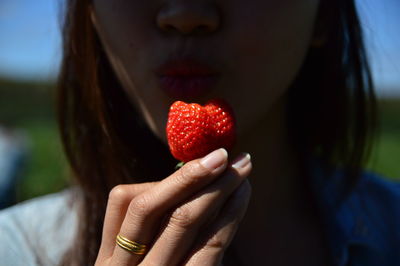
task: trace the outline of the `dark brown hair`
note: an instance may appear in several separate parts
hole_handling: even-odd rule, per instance
[[[168,148],[154,136],[145,123],[134,105],[128,100],[107,59],[90,19],[89,12],[90,0],[66,0],[63,30],[63,61],[58,83],[58,122],[64,148],[72,170],[75,183],[80,190],[79,196],[80,208],[79,230],[73,246],[63,260],[63,265],[93,265],[100,245],[102,227],[109,190],[117,184],[151,181],[167,176],[172,172],[177,161],[171,157]],[[375,127],[375,99],[369,66],[364,47],[361,29],[354,2],[346,0],[320,0],[319,20],[324,27],[316,27],[316,32],[323,32],[328,40],[322,47],[311,49],[297,78],[289,90],[288,118],[293,143],[303,164],[311,156],[317,156],[328,165],[343,166],[346,170],[349,189],[355,184],[365,164]]]

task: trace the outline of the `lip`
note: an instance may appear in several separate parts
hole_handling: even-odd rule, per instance
[[[217,76],[190,76],[186,77],[168,76],[164,76],[159,79],[160,86],[168,96],[175,98],[183,98],[198,97],[203,95],[209,92],[214,88],[218,78]]]
[[[170,97],[179,98],[197,97],[205,94],[211,91],[214,87],[219,78],[220,74],[208,64],[191,58],[180,58],[174,58],[161,65],[156,71],[157,76],[158,74],[160,88]]]

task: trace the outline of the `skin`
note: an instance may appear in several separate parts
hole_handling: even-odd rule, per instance
[[[243,169],[232,168],[232,159],[225,159],[219,170],[208,170],[197,160],[188,163],[181,169],[159,183],[123,185],[117,187],[111,192],[106,215],[102,243],[96,265],[176,265],[182,263],[189,265],[219,265],[227,245],[240,246],[242,261],[246,261],[246,265],[257,265],[269,263],[283,265],[322,265],[325,253],[321,227],[315,211],[309,208],[310,199],[300,181],[298,166],[293,151],[288,143],[284,109],[287,91],[300,69],[311,43],[315,41],[313,34],[316,21],[319,0],[293,0],[271,1],[262,0],[202,1],[167,0],[163,1],[121,0],[93,0],[91,18],[114,69],[132,103],[138,106],[150,128],[167,145],[165,130],[169,107],[176,99],[170,98],[158,87],[157,78],[153,71],[174,54],[193,54],[206,60],[222,73],[215,90],[201,97],[187,100],[203,104],[209,99],[220,96],[230,103],[236,114],[238,133],[238,144],[228,156],[234,158],[243,149],[251,154],[252,159]],[[152,243],[147,256],[134,255],[115,246],[115,238],[118,233],[132,240],[142,243]],[[247,178],[250,174],[252,189]],[[236,195],[239,187],[243,193]],[[244,246],[240,243],[253,243]]]

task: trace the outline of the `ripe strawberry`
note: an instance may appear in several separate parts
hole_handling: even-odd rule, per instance
[[[177,101],[172,104],[170,108],[166,130],[169,147],[172,154],[175,158],[183,162],[187,162],[194,159],[204,156],[214,150],[222,147],[228,150],[232,148],[236,140],[236,135],[235,120],[233,111],[229,105],[221,99],[213,99],[207,103],[204,107],[196,103],[187,104],[181,101]]]

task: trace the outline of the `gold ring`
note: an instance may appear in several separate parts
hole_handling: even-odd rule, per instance
[[[135,254],[139,254],[140,255],[145,254],[147,250],[147,246],[143,244],[140,244],[136,242],[127,239],[127,238],[120,236],[122,235],[117,235],[116,240],[117,245],[126,250]]]

